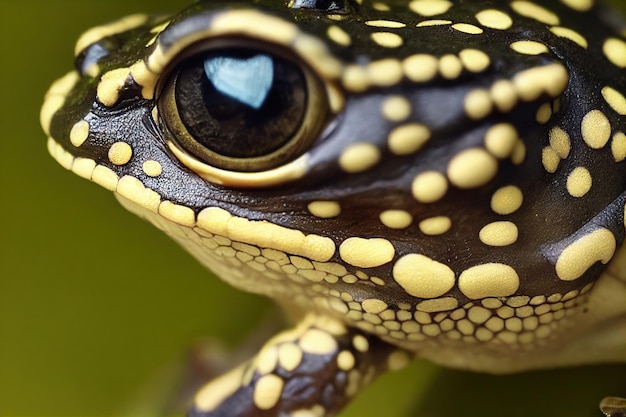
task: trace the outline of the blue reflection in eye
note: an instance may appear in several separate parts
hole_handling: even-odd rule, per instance
[[[220,92],[256,109],[260,108],[265,100],[272,85],[274,72],[273,71],[273,61],[270,56],[260,54],[246,59],[219,56],[210,58],[204,61],[204,69],[208,79],[212,82],[214,87]]]

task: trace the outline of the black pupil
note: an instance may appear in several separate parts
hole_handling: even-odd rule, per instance
[[[259,51],[244,49],[228,49],[205,54],[180,70],[175,89],[175,96],[180,118],[193,138],[201,145],[218,154],[234,158],[248,158],[265,156],[279,149],[290,141],[300,126],[306,109],[307,95],[306,80],[300,68],[289,61]]]

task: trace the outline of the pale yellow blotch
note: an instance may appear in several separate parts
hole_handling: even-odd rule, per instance
[[[162,172],[162,168],[161,164],[157,161],[153,160],[146,160],[142,165],[142,170],[143,170],[145,174],[151,177],[158,177]]]
[[[555,127],[550,130],[549,135],[549,139],[550,147],[555,151],[559,158],[564,159],[568,157],[571,150],[571,141],[569,136],[564,130],[559,127]]]
[[[603,45],[603,51],[608,60],[615,65],[620,68],[626,68],[626,41],[616,38],[607,38]]]
[[[256,369],[261,375],[265,375],[269,374],[275,370],[278,363],[278,350],[276,346],[268,344],[264,346],[258,355],[255,359]]]
[[[589,10],[594,6],[595,0],[560,0],[562,3],[575,10],[581,12],[585,12]]]
[[[195,225],[195,213],[191,208],[173,203],[170,201],[162,201],[159,206],[158,213],[165,218],[174,222],[185,226],[192,227]]]
[[[551,119],[552,115],[552,107],[551,103],[545,103],[540,106],[539,107],[536,114],[535,119],[539,124],[543,125],[545,124]]]
[[[601,149],[607,144],[611,134],[611,126],[607,117],[599,110],[592,110],[585,115],[581,124],[581,128],[583,139],[588,146],[593,149]]]
[[[582,167],[576,167],[569,175],[567,179],[566,186],[568,192],[571,196],[576,197],[582,197],[586,195],[590,190],[592,186],[592,177],[590,173],[586,168]]]
[[[416,123],[411,123],[394,128],[389,134],[388,139],[388,145],[391,152],[396,155],[408,155],[416,152],[423,147],[430,138],[431,134],[430,130],[424,125]]]
[[[560,163],[560,159],[559,156],[553,148],[549,146],[542,148],[542,164],[547,173],[553,173],[557,170]]]
[[[513,77],[513,83],[519,97],[524,101],[531,101],[535,100],[543,94],[546,93],[552,97],[556,97],[563,93],[569,81],[569,75],[566,69],[560,64],[555,63],[540,67],[536,67],[520,72]]]
[[[618,132],[612,137],[611,149],[613,157],[616,162],[620,162],[626,159],[626,135],[622,132]]]
[[[318,329],[313,328],[306,331],[306,333],[300,338],[299,343],[301,349],[306,353],[320,355],[327,355],[335,352],[338,348],[337,342],[328,332]]]
[[[380,221],[387,227],[394,229],[405,229],[411,224],[413,219],[410,213],[403,210],[386,210],[379,214]]]
[[[384,301],[377,299],[365,299],[362,303],[363,310],[368,313],[375,314],[379,314],[387,309],[388,305]]]
[[[327,36],[333,41],[338,44],[342,46],[349,46],[352,41],[350,35],[346,33],[343,29],[335,25],[331,25],[327,30]]]
[[[487,27],[492,29],[503,30],[507,30],[512,26],[513,22],[509,15],[499,10],[493,9],[487,9],[477,13],[475,16],[478,21],[482,26]]]
[[[516,242],[518,238],[518,229],[516,225],[509,221],[496,221],[488,224],[481,229],[479,233],[479,238],[485,245],[497,247],[507,246]]]
[[[158,212],[159,205],[161,201],[160,195],[154,191],[145,187],[140,180],[132,176],[126,175],[119,179],[116,190],[119,195],[135,203],[144,208],[156,213]]]
[[[411,102],[410,104],[409,100],[402,96],[390,96],[382,101],[381,108],[381,113],[386,120],[391,121],[402,121],[409,117],[411,113],[412,109]]]
[[[241,387],[241,384],[247,365],[245,364],[212,381],[199,390],[194,399],[194,404],[196,408],[204,412],[210,412],[217,408],[221,403],[232,395],[235,391]]]
[[[437,15],[442,14],[448,11],[453,5],[450,1],[438,0],[414,0],[409,3],[409,8],[414,12],[420,15],[424,16],[429,17]]]
[[[91,180],[93,172],[96,166],[96,162],[90,158],[77,157],[73,161],[73,163],[71,167],[71,171],[75,174],[87,180]]]
[[[394,33],[388,32],[373,32],[370,36],[373,41],[377,44],[382,47],[389,48],[396,48],[401,46],[404,42],[401,36]]]
[[[484,52],[477,49],[464,49],[459,53],[459,57],[464,67],[470,72],[479,73],[485,70],[490,66],[491,60],[489,56]]]
[[[427,82],[433,79],[438,74],[438,60],[433,56],[425,54],[417,54],[408,57],[402,61],[402,66],[404,73],[409,80],[416,82]]]
[[[458,78],[461,74],[463,69],[463,65],[460,59],[456,56],[452,54],[446,54],[439,59],[439,72],[443,78],[451,80]]]
[[[97,97],[100,102],[107,107],[111,107],[116,104],[119,98],[119,94],[124,86],[130,74],[130,68],[117,68],[103,74],[97,87]]]
[[[517,143],[514,150],[512,155],[511,158],[512,163],[516,165],[521,165],[524,161],[526,157],[526,146],[523,140],[520,139]]]
[[[468,189],[469,188],[475,188],[484,185],[494,178],[498,170],[498,161],[484,149],[480,148],[471,148],[460,152],[452,158],[448,165],[447,170],[448,177],[451,183],[460,188]]]
[[[425,234],[430,236],[434,236],[441,235],[449,231],[452,225],[451,219],[446,216],[436,216],[429,218],[425,219],[419,222],[419,228],[421,232]]]
[[[256,383],[253,395],[253,400],[256,407],[262,410],[268,410],[274,407],[280,399],[284,386],[284,380],[277,375],[269,374],[261,377]]]
[[[44,102],[41,108],[39,116],[40,123],[46,135],[50,136],[50,125],[54,115],[63,105],[69,92],[76,84],[80,78],[76,71],[71,71],[62,77],[54,81],[46,93],[44,98]]]
[[[367,65],[366,71],[369,83],[373,85],[385,87],[392,86],[400,82],[403,76],[403,70],[400,61],[393,59],[381,59],[383,60],[374,61]]]
[[[131,146],[124,142],[115,142],[110,148],[108,152],[108,157],[111,163],[118,165],[125,165],[131,160],[133,152]]]
[[[390,6],[387,4],[383,2],[374,2],[373,4],[372,2],[372,6],[375,10],[382,11],[388,11],[390,10]]]
[[[438,19],[433,19],[431,20],[427,20],[417,23],[416,27],[420,27],[439,26],[443,26],[452,24],[452,21],[448,20]]]
[[[82,120],[73,125],[72,129],[70,130],[69,137],[71,144],[76,147],[80,147],[87,139],[89,135],[89,131],[90,127],[88,121]]]
[[[53,138],[49,137],[47,141],[47,149],[50,155],[64,168],[70,170],[74,160],[74,156],[65,150],[61,145],[56,142]]]
[[[523,193],[517,186],[509,185],[499,189],[492,195],[491,202],[491,209],[496,213],[502,215],[507,215],[513,213],[519,209],[523,202]]]
[[[313,215],[320,218],[328,218],[337,217],[341,212],[341,207],[339,203],[335,201],[313,201],[307,205],[308,211]]]
[[[395,28],[402,28],[406,26],[406,24],[401,22],[396,21],[384,20],[372,20],[368,21],[363,22],[368,26],[374,27]]]
[[[416,310],[421,311],[419,312],[433,313],[445,311],[449,311],[453,310],[458,307],[458,300],[453,297],[443,297],[439,298],[426,300],[419,302],[416,307]]]
[[[621,115],[626,115],[626,97],[621,93],[609,86],[605,86],[602,90],[602,94],[604,99],[611,107],[614,111]]]
[[[457,23],[450,26],[454,29],[460,32],[477,35],[478,34],[482,34],[484,30],[474,25],[465,23]]]
[[[441,173],[437,171],[427,171],[417,175],[412,183],[412,194],[417,201],[424,203],[432,203],[441,199],[447,191],[448,187],[448,183],[446,177]]]
[[[376,165],[380,160],[381,155],[379,149],[373,144],[363,142],[361,143],[356,143],[348,146],[342,153],[339,159],[339,165],[345,172],[352,173],[357,173],[365,171]]]
[[[516,129],[509,123],[499,123],[489,128],[485,135],[485,146],[490,153],[497,158],[503,159],[510,157],[519,137]]]
[[[303,354],[302,349],[294,343],[284,343],[279,346],[278,351],[278,361],[281,367],[288,372],[295,370],[302,362]]]
[[[147,22],[148,18],[147,14],[133,14],[108,24],[95,27],[88,30],[81,35],[76,43],[74,51],[75,55],[76,56],[86,48],[91,45],[109,36],[138,27]]]
[[[464,110],[467,117],[473,120],[479,120],[484,118],[492,112],[493,108],[493,103],[488,90],[484,89],[475,89],[467,94],[464,99]]]
[[[448,266],[423,255],[419,254],[409,254],[402,257],[394,264],[393,271],[393,278],[407,293],[415,297],[422,298],[436,298],[446,293],[454,286],[455,280],[455,274]]]
[[[390,354],[387,361],[387,365],[389,370],[394,371],[400,370],[406,367],[410,363],[411,359],[409,353],[403,350],[396,350]]]
[[[515,293],[519,287],[520,280],[518,274],[511,266],[498,263],[488,263],[468,268],[460,274],[458,282],[458,287],[464,295],[471,299],[480,299],[490,297],[504,297],[509,296]]]
[[[391,261],[395,254],[395,248],[388,240],[381,238],[364,238],[352,237],[343,241],[339,248],[339,253],[342,259],[351,265],[364,268],[369,268],[381,266]]]
[[[102,165],[97,165],[94,169],[92,175],[91,180],[95,183],[110,191],[114,191],[116,190],[119,179],[118,175],[110,169]]]
[[[337,366],[342,370],[347,372],[353,369],[355,364],[355,359],[353,354],[349,351],[341,351],[337,357]]]
[[[511,6],[515,12],[523,16],[534,19],[540,22],[553,26],[558,25],[560,21],[557,15],[549,10],[532,2],[528,1],[512,1]]]
[[[571,29],[564,27],[555,26],[550,28],[550,31],[554,34],[560,37],[568,39],[572,41],[581,47],[587,50],[588,44],[586,39],[581,35],[577,32]]]
[[[347,90],[355,92],[362,92],[366,90],[370,85],[368,73],[366,69],[360,66],[353,65],[345,67],[341,80],[342,84]]]
[[[582,277],[587,270],[598,261],[606,265],[614,255],[616,248],[616,241],[615,237],[611,231],[605,228],[599,228],[587,234],[574,242],[564,249],[558,258],[555,266],[557,275],[561,280],[568,281],[572,281]]]
[[[538,55],[550,52],[546,45],[540,42],[536,41],[525,40],[523,41],[518,41],[514,42],[509,45],[512,50],[518,53],[525,55]]]
[[[146,64],[143,60],[139,60],[134,64],[130,68],[130,74],[137,84],[142,85],[142,97],[148,100],[154,99],[154,93],[156,88],[156,84],[159,78],[158,75],[150,71]]]
[[[508,80],[499,80],[492,85],[489,91],[491,99],[500,112],[506,113],[509,112],[514,108],[518,101],[518,96],[514,84]]]

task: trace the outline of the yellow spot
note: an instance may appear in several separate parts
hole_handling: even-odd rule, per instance
[[[616,248],[616,239],[612,232],[605,228],[600,228],[587,234],[574,242],[564,249],[557,261],[555,266],[557,275],[561,280],[568,281],[572,281],[579,278],[594,264],[599,261],[603,264],[607,264],[614,255]]]
[[[382,300],[374,299],[365,299],[362,303],[363,310],[368,313],[375,314],[379,314],[387,309],[388,307],[387,303],[383,302]]]
[[[474,89],[465,96],[464,103],[464,107],[467,117],[473,120],[479,120],[484,118],[492,112],[493,104],[489,92],[484,89]]]
[[[406,228],[411,224],[413,219],[411,215],[407,212],[403,210],[386,210],[381,213],[379,217],[381,222],[386,226],[393,229],[402,229]]]
[[[609,61],[615,65],[621,68],[626,68],[626,41],[616,38],[608,38],[603,45],[603,51]]]
[[[478,21],[482,26],[487,27],[492,29],[503,30],[509,29],[512,26],[513,22],[509,15],[499,10],[493,9],[487,9],[477,13],[475,16]]]
[[[490,96],[492,101],[501,112],[506,113],[512,110],[517,103],[518,99],[514,84],[508,80],[498,80],[490,87]]]
[[[346,33],[343,29],[335,25],[331,25],[327,30],[327,36],[333,41],[338,44],[342,46],[349,46],[351,43],[351,39],[350,35]]]
[[[299,343],[301,349],[306,353],[320,355],[327,355],[335,352],[338,348],[337,342],[328,332],[318,329],[313,328],[306,331],[306,333],[300,338]]]
[[[450,218],[446,216],[437,216],[422,220],[419,224],[419,228],[421,232],[427,235],[434,236],[443,234],[450,230],[452,224]]]
[[[132,157],[133,152],[131,146],[124,142],[115,142],[110,148],[108,152],[108,157],[111,163],[118,165],[124,165],[128,163]]]
[[[488,55],[482,51],[475,49],[464,49],[459,53],[459,57],[463,65],[468,71],[472,72],[477,73],[481,72],[485,70],[489,67],[491,61]]]
[[[160,195],[154,191],[147,188],[137,178],[127,175],[119,179],[116,190],[119,195],[157,214],[160,202]]]
[[[376,165],[380,159],[380,151],[376,146],[370,143],[361,142],[363,143],[356,143],[348,146],[342,153],[339,159],[339,165],[345,172],[352,173],[356,173],[365,171]]]
[[[381,2],[374,2],[373,4],[372,2],[372,6],[375,10],[382,11],[388,11],[390,10],[390,6],[388,4]]]
[[[364,238],[352,237],[343,241],[339,248],[339,253],[342,259],[351,265],[364,268],[369,268],[381,266],[391,261],[395,254],[395,248],[388,240],[381,238]]]
[[[409,8],[414,12],[420,15],[429,17],[445,13],[451,8],[453,4],[449,1],[439,0],[414,0],[409,3]]]
[[[299,346],[293,343],[284,343],[279,346],[278,351],[278,360],[280,365],[288,372],[295,370],[300,364],[303,357],[303,353]]]
[[[371,20],[369,21],[365,21],[364,23],[369,26],[374,27],[395,28],[402,28],[406,26],[406,24],[400,22],[387,20]]]
[[[456,56],[452,54],[446,54],[440,58],[438,68],[439,66],[439,71],[442,77],[446,79],[455,79],[459,77],[463,70],[463,66],[461,60]]]
[[[485,150],[481,148],[471,148],[460,152],[452,158],[448,165],[447,171],[448,177],[451,183],[460,188],[475,188],[486,184],[495,176],[498,170],[498,161]]]
[[[613,137],[611,145],[611,150],[615,161],[620,162],[626,159],[626,135],[622,132],[617,132]]]
[[[78,157],[73,160],[73,162],[71,167],[71,171],[77,175],[90,181],[94,170],[96,166],[96,162],[92,159],[88,158]]]
[[[583,139],[588,146],[593,149],[602,149],[607,143],[611,134],[611,126],[609,121],[605,115],[599,110],[593,110],[586,114],[581,123],[581,127]]]
[[[602,94],[605,100],[611,107],[614,111],[621,115],[626,115],[626,97],[621,93],[609,86],[605,86],[602,90]]]
[[[549,121],[552,116],[552,107],[551,103],[544,103],[538,108],[535,119],[536,119],[537,123],[544,125],[545,124]]]
[[[510,48],[516,52],[521,54],[528,55],[538,55],[550,52],[546,45],[540,42],[534,41],[525,40],[523,41],[517,41],[510,44]]]
[[[480,230],[479,235],[480,240],[486,245],[499,247],[511,245],[517,241],[518,235],[518,231],[517,227],[514,223],[507,221],[497,221],[486,225]]]
[[[569,75],[566,69],[560,64],[556,63],[544,66],[536,67],[520,72],[513,77],[513,83],[519,97],[524,101],[532,101],[537,99],[543,94],[547,94],[552,97],[556,97],[563,93],[569,81]]]
[[[361,92],[366,90],[369,86],[369,77],[366,69],[360,66],[353,65],[346,67],[342,76],[342,83],[344,87],[348,90],[356,92]]]
[[[416,306],[416,310],[423,312],[432,313],[444,311],[450,311],[458,307],[458,300],[453,297],[444,297],[422,301]],[[427,319],[430,320],[430,318]]]
[[[556,152],[553,148],[548,146],[542,149],[542,164],[547,173],[553,173],[557,170],[560,163],[560,158]]]
[[[321,218],[330,218],[338,216],[341,212],[341,208],[338,202],[334,201],[313,201],[307,205],[309,212],[315,216]]]
[[[438,61],[434,56],[423,54],[418,54],[407,57],[402,63],[402,67],[407,78],[415,82],[427,82],[433,79],[437,75],[438,67]]]
[[[145,174],[151,177],[158,177],[162,172],[162,168],[161,164],[157,161],[153,160],[147,160],[142,164],[142,168]]]
[[[369,349],[369,343],[367,339],[364,336],[360,335],[355,335],[353,338],[352,343],[355,349],[360,352],[363,353],[367,352]]]
[[[392,96],[385,99],[382,103],[381,108],[381,112],[384,118],[390,121],[400,121],[404,120],[410,116],[412,109],[411,104],[405,97],[401,96]]]
[[[326,262],[335,254],[335,244],[330,238],[312,234],[306,235],[299,230],[291,229],[265,221],[256,221],[234,216],[222,209],[215,207],[210,207],[201,211],[198,215],[196,225],[203,230],[240,242],[244,242],[265,249],[273,249],[295,255],[299,255],[315,261]]]
[[[280,377],[273,374],[269,374],[261,377],[256,383],[253,395],[253,400],[256,407],[262,410],[268,410],[276,406],[282,394],[284,386],[284,380]]]
[[[504,297],[509,296],[515,293],[519,287],[519,277],[516,271],[508,265],[497,263],[487,263],[469,268],[462,272],[459,277],[458,284],[459,288],[464,295],[471,299],[480,299],[490,297]]]
[[[482,34],[483,30],[477,26],[465,23],[457,23],[450,26],[454,29],[460,32],[466,33],[469,34]]]
[[[195,224],[195,213],[191,208],[173,203],[169,201],[164,201],[159,204],[158,212],[161,216],[179,224],[181,224],[192,228]]]
[[[562,37],[568,39],[572,41],[581,47],[586,49],[588,47],[588,43],[586,39],[581,35],[577,32],[573,30],[568,28],[555,26],[550,28],[550,31],[557,36]]]
[[[97,97],[100,102],[107,107],[111,107],[116,103],[119,98],[119,94],[128,79],[130,72],[130,68],[117,68],[103,74],[97,87]]]
[[[523,202],[523,193],[518,187],[511,185],[499,189],[492,195],[491,202],[491,209],[496,213],[502,215],[507,215],[513,213],[519,209]]]
[[[410,362],[410,358],[409,353],[403,350],[396,350],[388,356],[388,369],[391,371],[395,371],[400,370],[406,367]]]
[[[366,68],[367,77],[369,82],[374,85],[386,87],[387,86],[391,86],[396,84],[401,80],[403,75],[402,66],[398,60],[392,59],[382,59],[382,60],[371,62]]]
[[[595,2],[595,0],[561,0],[562,3],[575,10],[580,12],[584,12],[590,10],[593,6]]]
[[[403,44],[403,39],[398,35],[394,33],[388,32],[375,32],[370,35],[372,40],[380,46],[387,48],[397,48]]]
[[[245,365],[242,365],[206,385],[200,390],[199,390],[194,399],[194,404],[196,408],[205,412],[210,412],[217,408],[222,402],[228,398],[240,388],[246,367]]]
[[[76,43],[74,52],[76,56],[86,48],[91,45],[111,35],[129,30],[140,26],[147,22],[148,16],[144,14],[133,14],[108,24],[95,27],[92,28],[82,34]]]
[[[355,359],[353,354],[349,351],[341,351],[337,357],[337,366],[342,370],[347,372],[353,369],[355,364]]]
[[[87,121],[82,120],[74,124],[69,134],[69,138],[72,145],[76,147],[80,147],[87,139],[89,134],[89,125]]]
[[[510,157],[519,138],[516,130],[510,123],[498,123],[487,130],[485,137],[485,146],[490,153],[497,158],[503,159]]]
[[[534,19],[538,21],[552,26],[557,25],[560,23],[558,16],[552,12],[532,2],[528,1],[512,1],[511,6],[515,12],[523,16]]]
[[[590,190],[592,186],[592,179],[591,175],[587,169],[583,167],[577,167],[568,175],[566,186],[568,193],[574,197],[582,197],[587,194]]]
[[[416,152],[423,147],[430,138],[431,134],[430,130],[424,125],[416,123],[411,123],[394,128],[389,134],[388,139],[388,145],[391,152],[396,155],[408,155]]]
[[[436,298],[448,292],[454,286],[455,280],[455,274],[448,266],[423,255],[419,254],[409,254],[402,257],[394,264],[393,271],[393,278],[407,293],[415,297],[422,298]]]
[[[566,159],[569,155],[571,148],[571,141],[569,135],[559,127],[555,127],[550,130],[549,135],[549,139],[550,147],[555,151],[559,158]]]
[[[452,21],[448,20],[435,19],[431,20],[427,20],[419,22],[416,26],[417,27],[441,26],[449,25],[452,24]]]
[[[524,142],[520,139],[517,143],[511,157],[511,161],[516,165],[521,165],[521,163],[525,160],[526,154],[526,146]]]
[[[110,169],[102,165],[97,165],[94,169],[92,175],[91,180],[97,184],[110,191],[114,191],[116,190],[119,179],[118,175]]]
[[[448,183],[446,178],[442,173],[435,171],[426,171],[416,176],[412,184],[412,194],[417,201],[424,203],[432,203],[441,199],[447,191],[448,187]]]

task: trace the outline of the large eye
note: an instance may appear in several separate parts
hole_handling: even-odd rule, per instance
[[[286,53],[273,51],[269,48],[243,47],[239,41],[235,47],[215,47],[194,52],[178,62],[163,86],[158,103],[159,113],[172,140],[183,149],[208,165],[231,171],[253,172],[271,169],[294,159],[306,151],[316,138],[324,124],[327,108],[324,89],[308,68]]]

